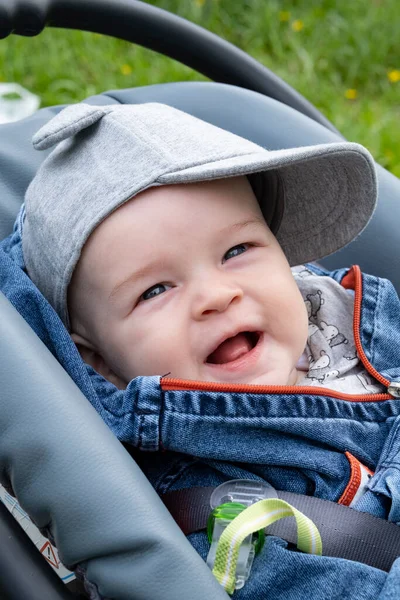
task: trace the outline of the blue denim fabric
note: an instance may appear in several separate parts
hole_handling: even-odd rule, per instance
[[[399,298],[392,284],[387,279],[381,279],[368,275],[363,275],[363,298],[361,316],[361,341],[366,356],[378,372],[391,381],[400,382],[400,363],[398,351],[400,330]]]
[[[400,524],[400,398],[381,401],[352,402],[313,394],[287,394],[229,393],[214,391],[162,391],[159,377],[139,377],[131,381],[126,390],[120,391],[84,363],[56,313],[34,286],[25,273],[21,245],[21,229],[23,218],[22,211],[12,235],[0,244],[0,288],[47,346],[76,383],[118,438],[129,445],[135,458],[159,493],[186,487],[218,485],[228,479],[243,478],[266,480],[279,489],[337,501],[343,493],[350,478],[350,466],[344,452],[349,452],[376,473],[368,485],[368,490],[355,507]],[[234,598],[239,600],[335,598],[388,600],[400,596],[400,565],[398,560],[388,574],[367,566],[341,559],[307,556],[290,549],[279,538],[269,538],[261,554],[255,560],[251,577],[242,590],[235,592]],[[400,381],[400,302],[394,289],[388,281],[364,275],[361,320],[361,338],[364,350],[373,367],[391,381]],[[191,543],[204,558],[209,550],[204,532],[189,535]],[[310,269],[322,277],[331,277],[340,282],[347,269],[329,272],[311,264]]]
[[[288,548],[288,544],[279,538],[269,536],[266,541],[264,548],[253,564],[251,576],[241,590],[236,591],[233,596],[234,600],[264,600],[272,598],[274,600],[342,600],[346,599],[369,600],[393,600],[399,597],[400,558],[393,566],[390,574],[354,562],[326,557],[318,557],[302,554]],[[205,559],[208,551],[208,546],[203,538],[202,543],[192,535],[189,539],[201,556]]]

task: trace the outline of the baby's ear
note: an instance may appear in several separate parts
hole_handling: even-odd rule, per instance
[[[115,374],[106,363],[101,355],[96,351],[91,343],[83,337],[75,333],[71,333],[71,337],[75,344],[84,362],[90,365],[94,370],[116,386],[119,389],[126,389],[126,383]]]
[[[90,365],[97,371],[99,372],[97,367],[99,366],[97,357],[100,357],[95,351],[93,346],[90,342],[80,335],[75,333],[71,333],[71,337],[77,348],[83,360]]]

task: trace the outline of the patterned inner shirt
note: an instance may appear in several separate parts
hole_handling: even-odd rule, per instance
[[[304,372],[304,378],[298,381],[298,385],[325,387],[341,392],[351,394],[369,394],[386,392],[385,387],[366,371],[357,354],[353,331],[354,291],[346,289],[330,277],[324,277],[318,276],[304,266],[292,267],[292,272],[306,305],[308,313],[308,336],[305,350],[297,365],[297,369]]]

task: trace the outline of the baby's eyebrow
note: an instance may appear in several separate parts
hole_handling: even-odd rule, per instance
[[[261,217],[256,216],[253,218],[244,220],[230,225],[220,230],[220,234],[224,234],[232,232],[239,231],[250,225],[265,225],[265,220]]]
[[[133,283],[138,280],[147,276],[153,272],[156,269],[160,267],[160,262],[155,260],[148,263],[147,264],[131,273],[127,278],[115,285],[108,298],[108,301],[113,302],[118,294],[124,287]]]

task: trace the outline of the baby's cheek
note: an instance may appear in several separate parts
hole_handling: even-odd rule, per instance
[[[166,373],[171,372],[175,369],[175,362],[178,358],[178,346],[173,336],[166,337],[162,336],[150,336],[136,340],[125,349],[120,356],[120,363],[125,376],[127,376],[131,379],[137,376],[165,375]]]
[[[114,322],[112,327],[108,327],[108,356],[114,372],[128,382],[136,376],[164,375],[169,372],[174,373],[182,371],[184,364],[188,359],[189,351],[185,320],[180,310],[174,310],[172,314],[166,314],[166,310],[159,309],[150,311],[133,313],[126,318],[118,322]]]
[[[279,337],[285,336],[287,342],[293,349],[294,354],[303,351],[307,340],[308,330],[308,319],[307,310],[301,295],[297,288],[292,288],[289,286],[284,294],[280,295],[275,304],[276,312],[276,319],[272,322],[276,335]]]

